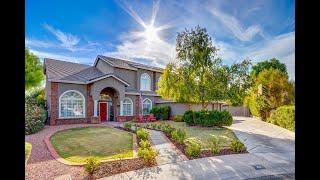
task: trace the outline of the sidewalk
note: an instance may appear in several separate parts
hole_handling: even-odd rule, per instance
[[[102,178],[103,180],[114,179],[175,179],[245,179],[266,176],[284,174],[294,174],[295,171],[294,164],[290,162],[266,156],[265,157],[257,156],[253,154],[234,154],[232,155],[228,155],[184,161],[179,162],[170,164],[165,164],[160,166],[148,168],[141,169],[136,171],[132,171],[108,177]],[[252,165],[262,165],[265,169],[256,170]],[[270,158],[271,161],[267,160]],[[295,179],[293,178],[287,178],[290,179]]]

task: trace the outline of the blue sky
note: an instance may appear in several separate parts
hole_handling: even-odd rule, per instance
[[[163,67],[169,62],[175,60],[175,41],[177,33],[182,31],[186,28],[193,28],[197,25],[205,27],[212,38],[214,43],[219,49],[219,55],[225,64],[229,65],[247,58],[251,59],[254,63],[275,57],[279,59],[286,64],[291,79],[295,79],[295,1],[289,0],[265,0],[227,1],[223,0],[215,1],[198,1],[187,0],[183,1],[165,0],[148,1],[138,0],[79,0],[75,1],[71,0],[26,0],[26,21],[25,44],[30,50],[41,58],[47,57],[92,65],[97,55],[99,54],[122,58],[146,64]]]

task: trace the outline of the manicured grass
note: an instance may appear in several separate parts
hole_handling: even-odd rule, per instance
[[[232,131],[232,130],[226,128],[210,127],[195,127],[189,126],[184,122],[164,121],[157,121],[151,123],[167,123],[171,125],[176,128],[181,128],[185,130],[187,134],[187,138],[191,137],[195,137],[200,139],[202,146],[203,149],[209,148],[209,142],[211,135],[214,135],[218,137],[220,142],[220,146],[223,147],[230,147],[232,140],[237,138]]]
[[[25,162],[27,162],[31,153],[32,145],[31,143],[25,142]]]
[[[133,157],[133,136],[131,133],[117,129],[105,127],[86,127],[84,128],[76,128],[58,132],[52,136],[50,140],[59,155],[65,159],[69,161],[83,163],[88,156],[93,156],[101,160],[113,159],[129,157]]]

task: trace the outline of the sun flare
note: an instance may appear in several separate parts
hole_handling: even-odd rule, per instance
[[[150,25],[145,27],[144,35],[148,42],[154,41],[159,39],[157,32],[158,31],[154,26]]]

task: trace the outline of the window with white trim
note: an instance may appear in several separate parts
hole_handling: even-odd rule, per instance
[[[59,101],[59,118],[84,118],[85,116],[85,101],[84,97],[80,92],[72,90],[68,91],[67,91],[60,96]]]
[[[141,75],[140,82],[140,90],[144,90],[149,91],[151,90],[151,80],[150,76],[146,73],[144,73]]]
[[[129,98],[125,98],[123,101],[122,109],[123,113],[124,116],[128,116],[133,115],[133,103],[131,99]]]
[[[147,98],[143,100],[143,107],[142,105],[143,108],[142,109],[143,115],[149,114],[152,108],[152,101],[149,99]]]

